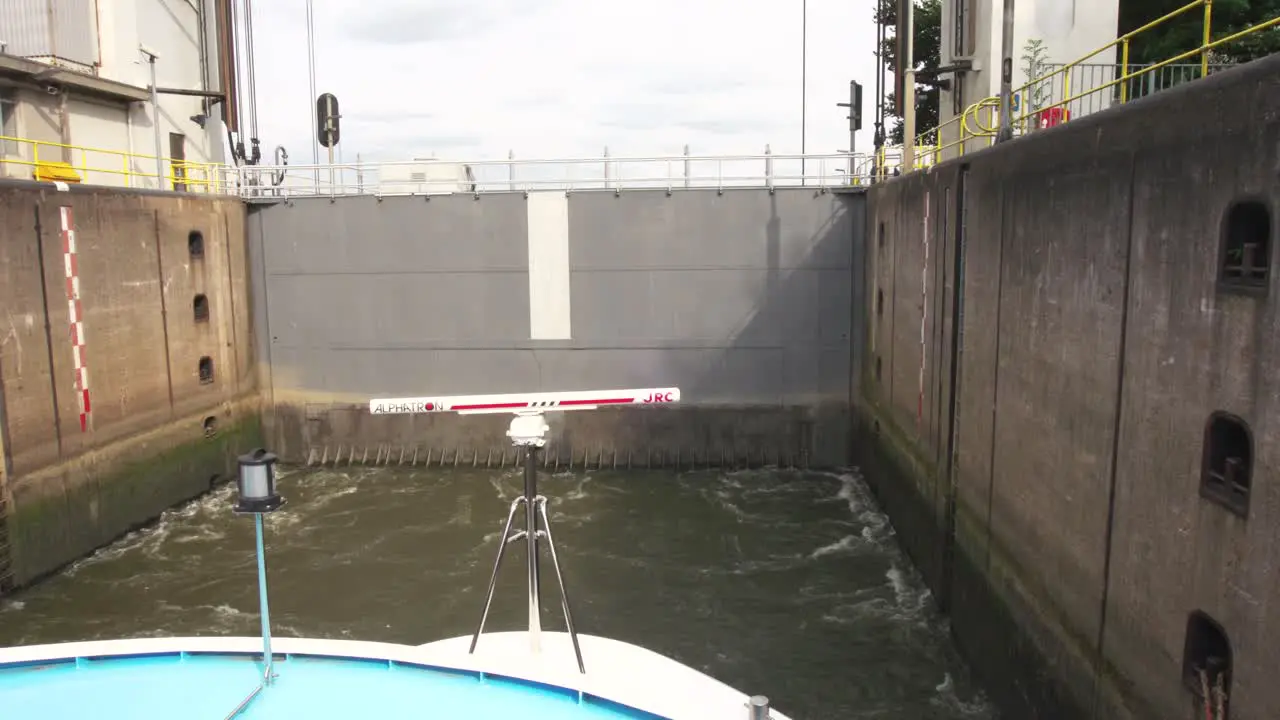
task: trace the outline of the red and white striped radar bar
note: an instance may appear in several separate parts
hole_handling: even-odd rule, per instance
[[[371,400],[369,406],[371,414],[411,414],[445,412],[464,414],[479,414],[587,410],[607,406],[675,404],[680,401],[680,388],[647,388],[635,389],[478,395],[377,399]]]

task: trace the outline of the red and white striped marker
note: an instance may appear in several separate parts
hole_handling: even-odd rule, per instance
[[[530,393],[376,399],[370,401],[369,407],[372,414],[409,414],[443,412],[452,412],[460,414],[477,414],[561,411],[596,409],[603,406],[673,404],[680,402],[680,388],[636,389]]]
[[[79,416],[82,433],[87,430],[88,418],[91,409],[85,355],[85,337],[77,260],[77,250],[72,207],[60,206],[61,231],[64,251],[64,263],[68,304],[70,332],[75,376],[75,385],[80,412]]]

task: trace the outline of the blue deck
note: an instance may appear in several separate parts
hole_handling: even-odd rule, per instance
[[[276,679],[238,715],[245,720],[284,718],[464,718],[468,720],[508,720],[514,717],[551,720],[660,720],[655,716],[570,690],[477,673],[454,671],[398,662],[279,654],[275,664]],[[73,658],[62,661],[0,666],[0,717],[19,719],[136,720],[186,718],[221,720],[229,716],[257,687],[262,676],[260,655],[166,653],[139,657]]]

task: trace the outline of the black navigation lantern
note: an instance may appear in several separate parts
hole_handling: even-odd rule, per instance
[[[284,500],[276,491],[276,480],[274,467],[278,457],[262,448],[258,448],[238,458],[239,470],[237,481],[238,499],[233,511],[239,514],[263,514],[273,512],[284,504]]]
[[[258,448],[238,458],[239,470],[237,481],[238,498],[233,510],[236,514],[251,514],[254,518],[256,541],[256,552],[264,662],[263,686],[271,684],[274,678],[271,642],[265,558],[263,516],[276,510],[285,502],[276,491],[274,467],[278,457],[262,448]]]

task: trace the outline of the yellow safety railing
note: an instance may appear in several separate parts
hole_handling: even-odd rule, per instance
[[[941,162],[944,152],[956,147],[958,154],[964,154],[967,139],[994,137],[998,103],[998,99],[990,98],[969,106],[965,111],[942,124],[917,136],[911,170],[921,170]],[[901,173],[904,149],[900,144],[881,148],[876,154],[862,160],[856,169],[855,176],[860,184],[861,178],[880,179]],[[949,139],[953,133],[955,139]]]
[[[136,188],[157,188],[156,156],[143,154],[0,135],[0,176],[15,177],[10,168],[23,168],[16,176],[34,180],[109,185]],[[160,185],[163,189],[207,193],[224,193],[228,188],[224,178],[223,165],[165,157],[165,177]]]
[[[999,101],[994,98],[988,98],[968,106],[961,114],[916,137],[915,152],[918,158],[924,158],[926,168],[944,160],[946,151],[956,148],[956,155],[963,155],[970,140],[974,138],[995,137],[998,117]]]
[[[1210,54],[1212,50],[1255,33],[1280,26],[1280,15],[1216,40],[1212,39],[1212,8],[1214,0],[1193,0],[1184,6],[1123,35],[1086,55],[1042,75],[1013,90],[1013,96],[1020,99],[1019,106],[1011,112],[1011,123],[1014,134],[1018,135],[1070,121],[1083,99],[1111,90],[1115,102],[1122,104],[1130,101],[1132,81],[1199,55],[1200,78],[1208,74]],[[963,113],[917,136],[912,170],[930,166],[944,159],[945,152],[955,147],[957,156],[994,143],[998,127],[999,97],[988,97],[968,107]],[[1131,45],[1142,35],[1196,10],[1202,13],[1201,42],[1199,46],[1158,62],[1134,66],[1130,61]],[[1118,48],[1120,56],[1113,79],[1084,88],[1071,89],[1072,70],[1083,66],[1100,54]],[[1049,102],[1032,102],[1031,98],[1047,88],[1050,94]],[[896,150],[900,159],[901,147],[890,149],[889,156]],[[1105,97],[1099,105],[1108,105]]]

